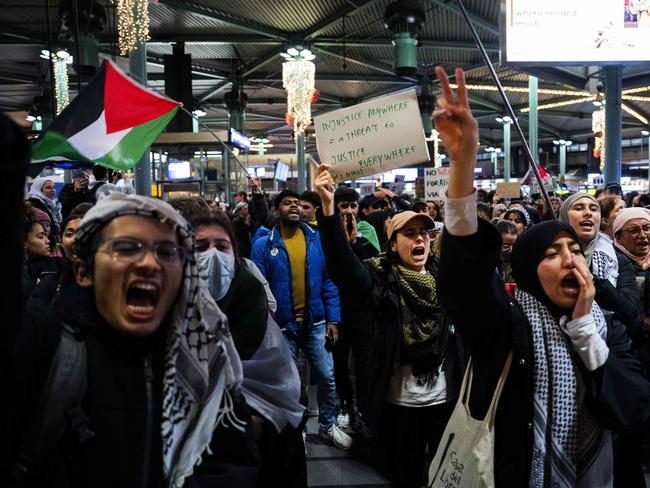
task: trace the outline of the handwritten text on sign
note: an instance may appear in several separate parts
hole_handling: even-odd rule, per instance
[[[425,200],[440,200],[444,199],[448,186],[450,167],[440,167],[438,168],[425,168],[425,186],[424,190],[425,196]]]
[[[314,117],[315,130],[319,155],[322,162],[330,165],[330,173],[336,182],[372,175],[409,165],[429,161],[429,156],[415,90],[411,90],[362,103],[357,105]]]

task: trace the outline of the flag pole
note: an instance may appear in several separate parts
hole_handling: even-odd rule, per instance
[[[201,121],[199,117],[194,114],[181,105],[180,109],[189,115],[198,122],[198,124],[205,128],[231,155],[249,177],[248,168],[244,166],[234,153],[210,127],[206,124]]]
[[[486,51],[463,3],[462,0],[456,0],[465,19],[477,46],[487,66],[496,85],[498,91],[505,105],[505,107],[519,135],[522,145],[525,149],[524,153],[528,159],[529,165],[539,185],[549,214],[550,214],[556,222],[557,218],[551,204],[549,197],[538,169],[536,159],[533,155],[529,146],[513,109],[508,99],[494,67]]]

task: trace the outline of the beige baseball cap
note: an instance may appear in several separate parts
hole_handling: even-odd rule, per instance
[[[395,214],[392,218],[387,229],[387,238],[390,240],[394,233],[401,229],[414,219],[420,219],[427,228],[435,228],[435,221],[427,214],[410,211],[405,211]]]

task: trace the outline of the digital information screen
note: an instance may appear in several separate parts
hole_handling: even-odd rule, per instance
[[[536,64],[606,64],[650,61],[650,0],[502,0],[501,32],[502,52],[507,63]]]

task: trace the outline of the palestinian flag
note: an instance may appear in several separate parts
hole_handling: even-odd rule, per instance
[[[117,170],[127,170],[135,166],[157,137],[176,114],[180,103],[152,92],[130,78],[109,60],[104,60],[100,70],[87,86],[56,118],[32,148],[32,162],[82,162],[93,163]]]

